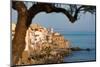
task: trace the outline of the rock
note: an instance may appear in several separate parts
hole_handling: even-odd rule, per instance
[[[73,51],[80,51],[82,49],[79,47],[74,47],[70,49]]]
[[[86,48],[86,51],[90,51],[91,49],[90,48]]]
[[[52,51],[51,50],[50,55],[55,56],[57,55],[57,51]]]

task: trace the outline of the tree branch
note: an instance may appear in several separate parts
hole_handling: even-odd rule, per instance
[[[79,13],[82,8],[84,8],[83,4],[82,7],[81,5],[78,9],[77,7],[74,15],[74,17],[77,21],[78,15]]]
[[[52,13],[53,12],[59,13],[60,12],[64,14],[68,17],[69,21],[73,22],[72,23],[76,21],[77,19],[69,13],[66,9],[62,8],[55,7],[55,6],[49,3],[39,3],[34,5],[29,9],[29,13],[28,11],[29,15],[29,16],[34,17],[35,15],[36,14],[40,12]]]

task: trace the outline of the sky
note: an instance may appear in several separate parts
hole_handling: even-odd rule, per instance
[[[42,12],[40,13],[39,13],[33,18],[32,23],[37,23],[43,25],[43,26],[49,28],[47,27],[51,27],[55,29],[53,30],[58,30],[56,29],[67,31],[80,31],[91,32],[95,32],[95,15],[92,14],[87,12],[88,13],[82,14],[84,13],[80,13],[79,19],[74,23],[71,23],[65,15],[61,13],[55,13],[55,12],[47,14],[48,13]],[[17,21],[17,12],[16,11],[12,9],[12,23],[16,23]]]

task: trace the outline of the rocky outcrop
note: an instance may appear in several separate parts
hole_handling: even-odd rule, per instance
[[[64,56],[69,54],[71,52],[70,47],[70,43],[69,41],[64,39],[64,38],[60,33],[56,32],[53,31],[53,27],[52,29],[48,29],[38,24],[32,24],[27,31],[25,39],[26,43],[26,46],[24,51],[22,55],[22,58],[20,58],[21,60],[17,63],[20,64],[42,64],[55,63],[59,63],[63,62],[63,58]],[[13,25],[12,28],[12,33],[13,35],[12,34],[13,38],[15,33],[14,30],[16,29],[13,29],[17,26]]]

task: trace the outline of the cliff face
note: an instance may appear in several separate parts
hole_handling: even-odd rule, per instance
[[[24,52],[23,52],[21,60],[17,63],[20,64],[42,64],[46,63],[44,64],[49,63],[58,63],[63,62],[63,58],[65,54],[69,54],[70,52],[70,48],[69,50],[70,46],[70,42],[67,40],[65,40],[63,36],[59,33],[53,31],[53,28],[49,29],[46,28],[38,24],[32,24],[27,31],[25,39],[26,45]],[[13,36],[12,34],[12,39],[13,39],[15,31],[14,33],[15,24],[14,26],[13,24],[12,28],[12,32]]]

